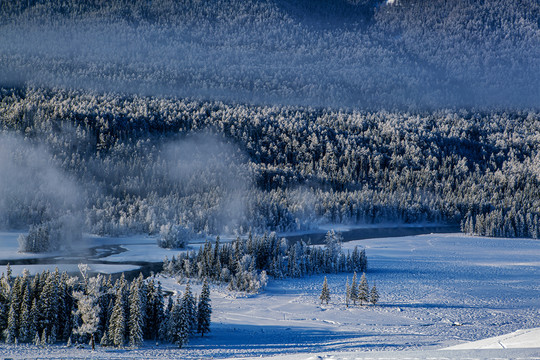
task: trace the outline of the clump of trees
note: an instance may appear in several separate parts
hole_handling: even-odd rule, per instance
[[[357,274],[355,271],[352,280],[352,284],[349,284],[349,279],[347,276],[345,294],[345,304],[348,308],[351,304],[352,301],[355,306],[359,301],[360,305],[371,303],[374,306],[379,300],[379,292],[375,284],[370,290],[365,273],[362,274],[359,284],[357,280]],[[330,291],[326,276],[325,276],[321,292],[319,299],[321,299],[321,305],[324,301],[327,305],[331,299]]]
[[[159,237],[157,241],[158,246],[164,248],[184,248],[190,241],[197,237],[197,234],[188,228],[183,227],[178,225],[165,224],[160,227]]]
[[[37,225],[31,225],[28,234],[22,234],[18,236],[19,251],[36,253],[69,248],[72,244],[76,244],[81,241],[82,235],[81,222],[77,217],[71,216],[64,216],[59,219],[44,222]]]
[[[290,243],[284,238],[278,238],[275,233],[266,234],[259,236],[250,234],[247,238],[237,238],[231,243],[221,244],[218,236],[214,244],[208,241],[196,251],[184,252],[164,261],[163,269],[165,273],[183,278],[209,279],[213,281],[228,283],[231,290],[255,292],[266,285],[268,275],[275,278],[298,277],[322,273],[332,273],[352,271],[367,271],[367,261],[365,250],[356,246],[352,252],[345,253],[341,251],[340,235],[331,230],[326,236],[326,244],[322,247],[308,245],[302,241]]]
[[[103,346],[125,346],[138,347],[146,340],[157,340],[173,342],[181,347],[187,344],[189,338],[197,333],[204,335],[210,331],[211,306],[209,284],[205,281],[197,303],[188,284],[182,296],[178,295],[174,300],[171,295],[166,306],[161,284],[154,276],[144,279],[142,275],[130,281],[126,280],[123,274],[113,283],[111,276],[107,278],[101,275],[89,276],[87,265],[80,265],[81,277],[72,277],[64,273],[44,271],[31,277],[26,269],[21,276],[12,277],[10,267],[0,278],[0,336],[7,343],[33,343],[37,345],[53,344],[58,342],[77,343],[90,343],[93,349],[97,341]]]

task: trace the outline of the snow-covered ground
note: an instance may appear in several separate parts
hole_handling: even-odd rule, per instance
[[[0,356],[16,358],[124,358],[226,359],[271,357],[285,359],[450,358],[540,358],[540,329],[540,307],[540,241],[521,239],[498,239],[466,236],[459,234],[443,234],[364,240],[344,244],[345,248],[351,249],[358,244],[366,248],[369,263],[368,282],[377,284],[381,297],[378,306],[346,307],[344,301],[346,274],[332,274],[327,277],[332,297],[329,305],[321,305],[318,298],[323,280],[319,275],[301,279],[272,280],[265,291],[255,296],[232,296],[223,286],[212,286],[213,322],[211,335],[193,339],[187,348],[179,350],[171,346],[146,343],[145,348],[137,350],[100,349],[92,354],[89,350],[58,347],[37,350],[34,346],[0,347]],[[182,291],[184,287],[172,279],[162,279],[165,290]],[[140,253],[152,251],[149,244],[124,246]],[[475,342],[492,336],[497,338]],[[201,290],[195,285],[196,292]]]

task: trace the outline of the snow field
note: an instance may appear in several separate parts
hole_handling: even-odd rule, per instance
[[[369,264],[367,278],[371,287],[375,282],[380,293],[380,302],[375,306],[352,306],[347,308],[344,303],[346,278],[352,279],[352,274],[327,274],[331,297],[330,304],[321,306],[319,297],[325,275],[317,275],[300,279],[271,280],[263,292],[256,295],[231,294],[223,285],[212,285],[212,332],[203,338],[194,338],[185,349],[179,350],[168,344],[145,343],[145,347],[137,350],[113,349],[98,349],[94,354],[87,349],[66,348],[59,346],[39,349],[32,346],[0,347],[0,356],[15,358],[79,358],[210,359],[235,359],[269,357],[276,359],[350,359],[505,358],[540,359],[540,338],[538,330],[540,324],[540,242],[536,240],[471,237],[458,234],[444,234],[365,240],[343,244],[346,250],[358,245],[365,246]],[[161,278],[164,290],[181,293],[185,286],[170,278]],[[200,284],[191,284],[194,293],[200,293]],[[139,252],[150,251],[144,243]],[[133,245],[124,245],[128,249],[138,249]],[[127,259],[130,252],[120,254]]]

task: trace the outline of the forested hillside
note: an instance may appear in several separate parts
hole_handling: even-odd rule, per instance
[[[451,1],[301,0],[139,1],[25,0],[0,3],[0,120],[3,132],[0,144],[0,223],[3,228],[29,228],[28,236],[20,236],[21,250],[33,251],[56,248],[80,239],[82,230],[101,234],[162,233],[165,247],[189,237],[271,230],[286,231],[312,228],[321,223],[438,222],[461,224],[464,231],[495,236],[539,236],[540,29],[540,4],[536,1]]]
[[[445,0],[422,1],[414,0],[381,1],[373,0],[245,0],[189,1],[157,0],[151,1],[13,0],[0,3],[0,76],[4,85],[32,84],[47,87],[55,86],[151,95],[162,95],[265,104],[347,107],[373,110],[386,109],[437,109],[442,107],[509,108],[538,107],[540,96],[540,33],[539,29],[540,5],[536,0],[503,1]]]
[[[462,223],[465,231],[498,236],[538,236],[540,200],[539,114],[535,112],[504,112],[440,111],[429,113],[339,111],[298,107],[244,105],[176,99],[28,88],[23,90],[2,90],[0,120],[4,129],[2,153],[0,177],[2,182],[1,223],[6,227],[55,222],[66,214],[86,224],[86,230],[98,233],[158,232],[164,224],[179,225],[196,233],[209,234],[271,230],[293,230],[309,228],[319,223],[436,222]]]

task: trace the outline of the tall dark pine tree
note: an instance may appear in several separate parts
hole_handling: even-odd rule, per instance
[[[184,310],[188,328],[189,328],[189,334],[191,334],[196,330],[197,324],[197,319],[196,304],[191,290],[189,282],[186,286],[182,300],[182,307]]]
[[[24,290],[23,301],[22,299],[20,318],[19,317],[18,335],[18,339],[22,342],[26,342],[30,340],[30,332],[29,334],[30,326],[30,309],[31,305],[30,302],[29,287],[27,283]]]
[[[4,335],[6,343],[10,344],[15,342],[17,334],[17,327],[18,317],[13,302],[10,306],[8,314],[7,328],[4,331]]]
[[[209,280],[205,279],[200,296],[198,304],[197,315],[197,329],[199,333],[203,336],[210,331],[211,314],[212,312],[210,301],[210,291],[208,281]]]

